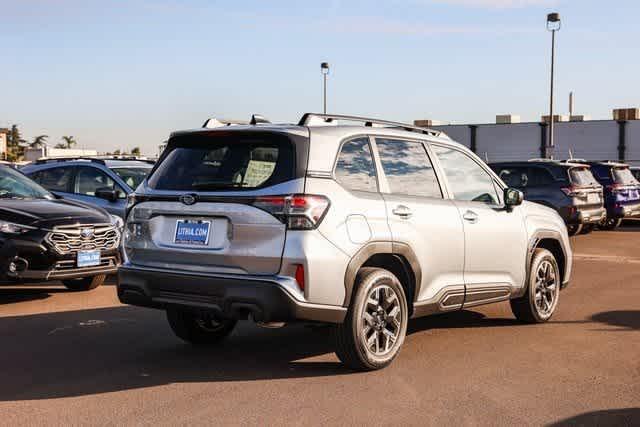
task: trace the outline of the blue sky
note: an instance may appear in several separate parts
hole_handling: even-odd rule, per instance
[[[568,111],[568,91],[575,91],[577,113],[589,114],[594,118],[610,118],[612,107],[640,105],[640,28],[637,24],[640,3],[634,0],[620,0],[606,5],[596,0],[403,0],[367,1],[327,0],[322,2],[238,0],[232,1],[130,0],[126,1],[60,0],[1,0],[0,48],[3,56],[0,71],[0,127],[17,122],[28,139],[38,134],[50,134],[50,143],[58,143],[61,135],[74,135],[83,147],[109,150],[139,146],[151,154],[172,130],[197,127],[209,116],[246,119],[255,111],[273,120],[295,122],[304,111],[320,111],[323,102],[319,62],[328,60],[332,66],[329,84],[329,111],[408,121],[418,118],[430,118],[459,123],[493,121],[496,114],[514,113],[533,121],[548,109],[548,81],[550,36],[545,29],[545,13],[558,10],[564,19],[557,46],[557,110]]]

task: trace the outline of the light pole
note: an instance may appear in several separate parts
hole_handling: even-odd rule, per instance
[[[547,30],[552,33],[551,65],[550,88],[550,97],[549,134],[547,147],[545,155],[546,158],[550,158],[552,155],[554,147],[554,109],[553,111],[554,103],[554,76],[555,54],[555,33],[561,29],[561,21],[559,13],[551,13],[547,15]]]
[[[321,65],[321,72],[323,76],[323,113],[326,114],[327,112],[327,77],[329,73],[329,63],[327,62],[322,62]]]

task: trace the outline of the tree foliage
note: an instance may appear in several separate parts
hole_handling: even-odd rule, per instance
[[[9,132],[7,136],[7,160],[13,162],[21,160],[23,156],[24,152],[24,148],[26,141],[22,137],[21,133],[17,125],[13,124],[11,127]]]

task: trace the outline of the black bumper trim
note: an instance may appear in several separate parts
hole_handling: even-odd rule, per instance
[[[319,305],[300,302],[294,299],[275,279],[250,277],[235,277],[180,273],[147,268],[121,267],[118,273],[118,296],[121,302],[127,304],[159,309],[178,306],[186,309],[211,311],[224,318],[246,319],[250,315],[255,321],[274,322],[285,322],[297,320],[307,320],[341,324],[346,314],[345,307]]]

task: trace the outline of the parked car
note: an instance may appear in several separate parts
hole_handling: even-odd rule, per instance
[[[594,176],[604,188],[605,201],[605,205],[607,212],[606,220],[601,223],[600,228],[607,230],[611,230],[616,228],[622,223],[623,219],[633,219],[640,218],[640,184],[631,171],[627,164],[616,162],[588,162],[591,166]]]
[[[385,367],[396,357],[404,341],[408,319],[508,300],[516,317],[526,323],[545,323],[557,309],[561,289],[569,283],[573,257],[564,221],[553,209],[524,201],[521,191],[509,187],[473,153],[438,131],[403,124],[358,117],[306,114],[297,125],[258,124],[172,133],[158,165],[130,197],[123,248],[126,260],[118,274],[118,296],[123,303],[166,310],[169,323],[178,337],[195,344],[213,344],[230,334],[239,319],[251,319],[271,327],[293,321],[313,321],[334,324],[337,356],[353,369],[370,370]]]
[[[71,199],[97,206],[123,218],[125,212],[127,195],[132,193],[152,168],[154,162],[130,158],[60,158],[40,160],[21,169],[26,174],[48,190],[67,199]]]
[[[40,282],[59,279],[70,290],[88,290],[97,287],[104,281],[107,274],[115,273],[120,262],[119,246],[123,221],[103,210],[74,201],[60,199],[14,169],[0,165],[0,282],[5,283]]]
[[[492,163],[491,167],[508,186],[522,190],[526,200],[547,206],[557,211],[566,223],[570,235],[591,232],[595,226],[605,219],[606,211],[604,207],[603,188],[593,176],[588,165],[580,163],[567,163],[541,159],[528,161]]]

